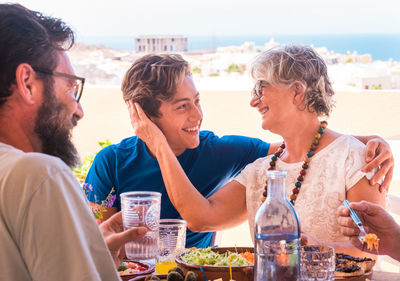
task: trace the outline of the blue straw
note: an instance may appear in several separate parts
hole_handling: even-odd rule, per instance
[[[208,281],[206,277],[202,267],[200,265],[200,269],[202,273],[205,280],[206,281]]]

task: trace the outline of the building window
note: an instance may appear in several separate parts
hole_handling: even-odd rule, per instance
[[[167,45],[164,45],[164,51],[167,51],[168,49]]]
[[[174,38],[171,38],[171,41],[174,42]]]

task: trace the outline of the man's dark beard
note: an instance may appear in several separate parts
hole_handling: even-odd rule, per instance
[[[66,115],[67,111],[66,105],[61,103],[54,94],[54,89],[52,81],[44,81],[43,102],[41,107],[39,108],[35,125],[35,130],[42,143],[42,152],[54,156],[61,158],[69,167],[73,168],[80,164],[80,160],[79,155],[74,145],[71,140],[71,133],[72,127],[76,125],[78,120],[77,116],[73,115],[72,120],[68,120]]]

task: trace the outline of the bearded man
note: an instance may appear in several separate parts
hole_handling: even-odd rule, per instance
[[[79,163],[78,153],[71,141],[71,130],[84,115],[80,102],[85,79],[75,75],[66,52],[74,43],[74,35],[71,29],[58,19],[45,16],[38,12],[29,10],[18,4],[0,4],[0,242],[1,246],[0,261],[0,280],[120,280],[115,265],[119,263],[122,245],[129,240],[142,237],[147,230],[140,228],[122,232],[120,213],[102,225],[100,231],[78,182],[72,174],[71,168]],[[106,239],[109,251],[103,238],[102,233]]]

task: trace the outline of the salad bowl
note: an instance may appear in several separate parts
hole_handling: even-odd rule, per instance
[[[204,281],[206,280],[211,281],[220,278],[223,280],[245,281],[254,279],[254,271],[252,262],[242,258],[246,261],[240,261],[240,256],[245,255],[254,254],[254,248],[246,247],[221,247],[217,248],[199,249],[186,251],[178,255],[175,261],[185,274],[189,271],[195,272],[198,276],[197,281]],[[221,255],[217,256],[209,252],[211,251]],[[231,267],[229,266],[229,262],[231,263]]]

